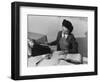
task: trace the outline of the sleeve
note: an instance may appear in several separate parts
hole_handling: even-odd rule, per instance
[[[78,44],[73,34],[70,39],[70,46],[69,53],[78,53]]]
[[[61,31],[59,31],[57,35],[57,36],[56,40],[49,43],[47,44],[49,45],[53,46],[51,45],[57,45],[58,42],[61,34]]]

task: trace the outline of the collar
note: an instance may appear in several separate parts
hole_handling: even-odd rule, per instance
[[[67,38],[68,36],[68,34],[66,34],[62,33],[62,37],[63,37]]]

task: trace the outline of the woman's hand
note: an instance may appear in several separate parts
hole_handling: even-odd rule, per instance
[[[63,51],[65,55],[66,54],[68,53],[68,50],[65,50]]]
[[[68,53],[68,50],[62,50],[62,52],[61,50],[59,54],[63,55]]]

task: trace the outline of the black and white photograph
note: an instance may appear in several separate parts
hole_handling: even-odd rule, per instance
[[[12,47],[11,68],[11,78],[15,80],[26,79],[31,79],[50,78],[63,77],[82,76],[93,75],[97,75],[97,7],[91,6],[70,5],[52,4],[39,3],[23,2],[13,2],[12,5],[12,33]]]
[[[86,17],[82,17],[64,16],[51,16],[33,15],[27,15],[27,20],[28,38],[27,36],[28,52],[27,56],[28,58],[27,65],[28,67],[41,66],[50,66],[67,65],[65,66],[74,65],[87,64],[88,62],[88,53],[87,42],[88,34],[87,36],[88,28],[88,18]]]

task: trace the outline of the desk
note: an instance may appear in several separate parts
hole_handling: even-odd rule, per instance
[[[59,62],[59,58],[61,58],[61,55],[59,55],[60,51],[56,52],[55,51],[52,55],[51,59],[43,58],[46,57],[44,56],[49,54],[46,54],[40,56],[32,57],[28,58],[28,67],[33,67],[37,65],[36,64],[39,60],[43,59],[37,66],[51,66],[64,65],[75,65],[75,64],[67,62],[68,61],[60,60]],[[86,61],[87,63],[87,58],[85,57],[83,57],[83,64],[87,64]]]

